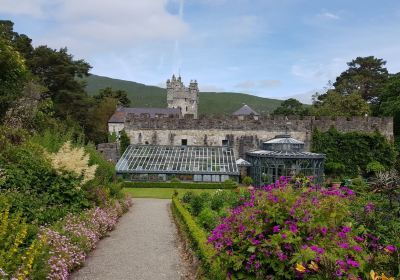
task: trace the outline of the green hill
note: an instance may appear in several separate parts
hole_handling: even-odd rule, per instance
[[[261,114],[265,114],[270,113],[279,106],[282,101],[280,100],[264,98],[241,93],[237,93],[225,92],[221,93],[211,92],[200,92],[199,113],[202,114],[219,114],[221,113],[230,114],[238,109],[245,103]],[[150,86],[134,82],[116,79],[95,75],[90,75],[86,80],[88,93],[92,95],[97,94],[99,90],[108,87],[115,89],[125,90],[130,98],[132,107],[166,107],[166,90],[162,88],[154,86]]]

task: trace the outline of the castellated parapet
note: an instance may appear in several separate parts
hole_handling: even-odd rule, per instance
[[[199,92],[198,85],[196,80],[192,80],[189,85],[189,87],[185,87],[182,81],[180,75],[177,79],[173,74],[172,79],[168,79],[166,84],[167,94],[167,100],[168,108],[180,108],[182,116],[187,116],[189,115],[196,119],[198,118],[198,108]]]
[[[201,146],[220,146],[228,143],[235,149],[238,156],[243,157],[246,151],[259,148],[263,142],[272,138],[279,134],[290,133],[292,137],[305,142],[307,151],[310,149],[312,133],[314,129],[325,131],[332,127],[342,132],[350,132],[354,131],[363,132],[371,132],[378,131],[384,135],[388,140],[393,141],[393,118],[361,117],[354,117],[350,118],[342,117],[333,118],[329,117],[303,117],[305,118],[279,116],[269,117],[261,117],[256,120],[252,117],[241,120],[235,117],[214,118],[213,116],[202,117],[196,120],[193,115],[188,115],[183,118],[156,118],[140,117],[133,115],[128,115],[124,126],[133,144],[176,145],[180,145],[184,143],[188,145]]]

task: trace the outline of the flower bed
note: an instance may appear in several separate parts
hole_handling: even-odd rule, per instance
[[[51,227],[41,227],[37,236],[31,244],[31,246],[14,256],[9,253],[18,251],[18,245],[22,243],[26,237],[26,228],[23,221],[21,229],[15,234],[19,241],[2,257],[9,259],[2,260],[8,269],[3,270],[0,266],[0,276],[5,279],[57,279],[61,280],[68,279],[71,272],[82,266],[87,254],[96,247],[96,243],[102,238],[106,236],[109,231],[113,230],[120,216],[129,209],[131,203],[131,199],[127,199],[122,202],[117,201],[111,202],[104,208],[96,207],[85,211],[79,215],[69,215]],[[15,257],[19,258],[18,267],[12,267],[11,265],[16,263]],[[10,219],[12,225],[16,221],[22,222],[20,220]],[[2,215],[3,220],[7,215]]]
[[[336,279],[370,279],[373,269],[383,272],[393,272],[390,262],[396,251],[396,246],[381,244],[374,234],[362,225],[356,226],[350,211],[350,205],[354,202],[355,196],[352,190],[344,187],[336,188],[322,188],[312,184],[308,181],[300,181],[293,184],[286,178],[282,177],[279,182],[251,192],[251,197],[243,204],[231,210],[229,215],[214,229],[208,240],[215,248],[221,261],[228,269],[228,276],[234,279]],[[373,279],[390,279],[382,277]]]

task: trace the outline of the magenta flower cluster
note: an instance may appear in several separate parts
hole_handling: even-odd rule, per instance
[[[376,237],[351,226],[349,205],[356,195],[347,187],[325,188],[312,184],[303,185],[290,183],[290,178],[281,177],[276,183],[251,192],[251,198],[232,210],[212,232],[208,240],[215,248],[220,259],[227,267],[229,276],[237,273],[265,278],[272,276],[280,278],[303,278],[308,274],[313,274],[329,275],[333,278],[357,279],[361,275],[368,273],[367,268],[373,258],[375,252],[393,252],[396,248],[392,246],[382,247]]]

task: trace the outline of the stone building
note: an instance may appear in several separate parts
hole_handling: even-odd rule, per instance
[[[181,110],[181,115],[184,116],[189,115],[193,116],[196,120],[198,116],[198,106],[199,92],[198,85],[196,80],[192,80],[189,85],[189,87],[185,87],[179,75],[177,79],[174,74],[171,79],[172,80],[168,79],[166,84],[167,94],[167,100],[168,108],[177,108]]]

